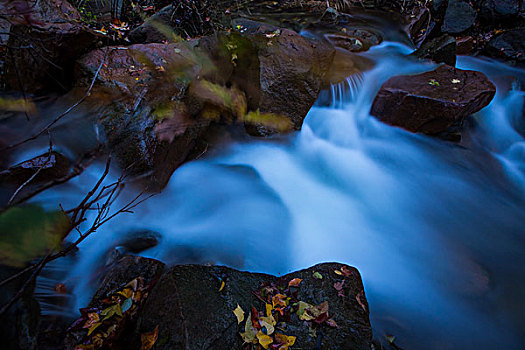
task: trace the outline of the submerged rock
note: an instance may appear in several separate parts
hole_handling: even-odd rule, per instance
[[[238,304],[244,312],[244,320],[248,319],[248,314],[253,307],[265,314],[265,304],[255,296],[262,286],[283,285],[281,292],[290,296],[297,291],[296,298],[300,301],[314,305],[328,302],[328,315],[338,326],[325,324],[326,319],[310,323],[300,319],[293,311],[288,321],[282,323],[275,332],[281,332],[287,335],[296,337],[293,348],[312,349],[370,349],[372,338],[368,307],[359,273],[355,268],[335,263],[326,263],[279,277],[262,274],[237,271],[226,267],[214,266],[185,265],[172,267],[161,278],[147,300],[137,324],[136,336],[153,330],[158,325],[158,340],[155,349],[195,349],[199,348],[216,349],[241,349],[243,341],[239,333],[245,332],[245,321],[239,324],[233,312]],[[284,291],[292,279],[302,280],[296,289],[292,288],[290,292]]]
[[[6,82],[10,88],[27,92],[36,92],[46,88],[66,90],[71,86],[74,61],[95,44],[96,34],[84,25],[81,17],[77,10],[64,0],[40,0],[32,4],[28,2],[17,2],[21,4],[25,3],[23,11],[16,7],[12,11],[22,11],[10,14],[7,17],[12,19],[12,24],[10,29],[6,62]],[[18,13],[30,13],[22,16]]]
[[[434,70],[423,74],[413,75],[396,76],[384,83],[374,100],[371,109],[371,115],[388,124],[401,127],[413,132],[420,132],[428,134],[437,134],[445,131],[451,126],[469,115],[478,111],[490,103],[494,96],[496,91],[494,84],[482,73],[474,71],[462,70],[443,65]]]

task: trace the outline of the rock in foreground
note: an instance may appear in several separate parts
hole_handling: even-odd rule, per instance
[[[443,65],[432,71],[417,75],[396,76],[384,83],[374,100],[371,109],[371,115],[388,124],[401,127],[413,132],[421,132],[427,134],[437,134],[445,131],[455,123],[460,122],[467,116],[476,112],[488,105],[495,95],[496,89],[494,85],[484,74],[474,71],[462,70]]]

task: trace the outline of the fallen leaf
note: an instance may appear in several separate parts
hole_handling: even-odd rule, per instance
[[[244,319],[244,312],[241,307],[237,304],[237,306],[234,310],[233,312],[235,315],[237,319],[239,325]]]
[[[98,314],[93,312],[87,314],[87,319],[85,323],[82,328],[89,328],[94,324],[99,322],[100,320],[100,318]]]
[[[275,339],[278,344],[281,344],[278,349],[279,350],[288,350],[290,346],[294,345],[296,338],[297,337],[284,335],[285,334],[276,333],[275,335]]]
[[[286,301],[287,296],[282,294],[278,294],[272,297],[272,304],[274,308],[277,306],[281,306],[286,307],[288,304],[287,299]]]
[[[341,271],[337,270],[335,270],[334,273],[336,273],[338,275],[343,275],[343,273]]]
[[[119,304],[115,304],[103,310],[100,314],[101,316],[105,316],[103,320],[103,321],[108,319],[114,316],[115,315],[122,316],[122,310],[120,305]]]
[[[271,343],[272,344],[273,342],[273,338],[265,334],[261,331],[260,330],[257,334],[257,338],[259,343],[264,349],[268,349]]]
[[[323,278],[323,277],[319,272],[315,272],[314,271],[313,276],[315,279],[319,279],[319,280]]]
[[[364,296],[364,291],[361,291],[360,293],[356,295],[356,300],[364,311],[367,312],[367,309],[365,305],[361,299],[361,296],[365,297]]]
[[[325,320],[327,321],[324,323],[331,327],[338,328],[338,326],[336,322],[332,319],[327,319],[329,320]]]
[[[92,332],[102,324],[102,322],[98,322],[93,324],[89,327],[87,335],[89,336]]]
[[[141,345],[142,343],[140,350],[150,350],[153,346],[157,340],[158,336],[158,325],[157,325],[154,330],[153,332],[149,332],[141,334]]]
[[[121,312],[124,313],[130,309],[133,303],[132,298],[130,297],[124,301],[121,306]]]
[[[274,332],[274,320],[270,319],[266,317],[262,317],[259,319],[259,323],[261,327],[266,329],[266,334],[269,335],[273,334]]]
[[[131,297],[133,293],[133,291],[129,288],[124,288],[123,290],[118,292],[117,294],[120,295],[124,296],[126,299]]]
[[[272,316],[272,310],[273,308],[271,304],[266,303],[265,305],[266,307],[266,316],[268,317]]]
[[[249,314],[246,321],[245,328],[245,332],[240,334],[241,337],[245,343],[250,343],[255,344],[259,343],[256,336],[258,332],[253,326],[251,313],[249,313]]]
[[[343,275],[343,276],[348,277],[353,273],[351,269],[346,266],[343,265],[340,270]]]
[[[452,81],[450,81],[454,84],[457,84],[461,82],[459,79],[452,79]]]
[[[295,287],[299,286],[302,281],[303,280],[299,278],[295,278],[291,280],[288,285],[290,287]]]
[[[223,281],[221,281],[221,283],[220,287],[218,291],[220,292],[224,289],[225,285],[225,282]]]
[[[396,338],[395,336],[391,335],[387,335],[385,336],[389,344],[393,344]]]
[[[338,292],[338,296],[341,297],[345,297],[343,288],[345,281],[343,280],[344,281],[336,282],[334,283],[334,287]]]

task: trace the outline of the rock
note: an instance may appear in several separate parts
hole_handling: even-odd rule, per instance
[[[465,37],[461,37],[456,39],[456,50],[457,55],[467,55],[471,54],[474,49],[475,44],[474,39],[472,36],[467,36]]]
[[[436,38],[435,38],[425,43],[417,50],[410,55],[423,59],[425,58],[430,59],[437,63],[445,63],[451,66],[455,66],[456,62],[456,40],[452,37],[446,34]]]
[[[303,279],[298,289],[297,299],[315,305],[328,302],[329,314],[337,324],[338,328],[321,325],[314,332],[294,314],[281,332],[297,337],[293,348],[312,349],[316,348],[329,349],[371,349],[372,333],[368,315],[368,307],[359,273],[355,268],[344,267],[347,278],[334,272],[342,268],[342,264],[326,263],[286,275],[280,278],[263,274],[243,272],[224,267],[191,265],[174,266],[165,273],[152,291],[137,322],[136,338],[145,332],[151,332],[158,324],[159,332],[156,349],[241,349],[243,341],[238,332],[244,332],[244,321],[239,325],[233,311],[238,305],[244,310],[246,319],[252,306],[264,312],[264,303],[252,293],[260,290],[262,283],[281,283],[285,286],[294,278]],[[339,297],[334,284],[344,280]],[[221,290],[222,280],[225,284]]]
[[[520,0],[484,0],[481,4],[481,18],[489,22],[499,21],[511,19],[517,16],[520,10]]]
[[[40,320],[40,305],[34,297],[34,292],[35,284],[31,282],[22,295],[4,314],[0,315],[0,336],[2,340],[2,349],[9,350],[32,350],[37,349],[37,338]],[[31,277],[32,272],[30,271],[0,287],[0,305],[4,306],[12,297],[16,295],[25,282]],[[21,269],[0,265],[0,281],[19,273]]]
[[[74,61],[95,44],[96,34],[84,25],[78,12],[66,0],[39,0],[34,4],[25,4],[31,8],[31,16],[26,17],[22,20],[15,21],[11,27],[8,44],[9,48],[6,61],[6,82],[11,89],[29,92],[37,92],[43,89],[56,89],[64,91],[70,87],[73,70]],[[12,15],[18,19],[18,15]]]
[[[68,179],[73,171],[71,162],[65,157],[58,152],[52,151],[15,165],[6,170],[0,172],[0,184],[2,184],[0,194],[0,207],[5,206],[18,188],[31,178],[33,178],[17,194],[12,203],[17,203],[32,196],[53,184],[57,182],[62,182],[66,179]]]
[[[248,41],[245,53],[249,58],[239,56],[238,63],[230,80],[246,93],[248,100],[248,110],[286,116],[292,122],[294,130],[300,130],[304,119],[310,108],[316,100],[331,64],[335,54],[334,48],[328,45],[315,40],[306,38],[293,31],[286,29],[278,29],[270,32],[265,30],[264,26],[260,25],[248,30],[243,35]],[[277,131],[259,125],[247,128],[248,132],[255,135],[267,135]]]
[[[496,92],[496,88],[485,75],[479,72],[462,70],[443,65],[432,71],[417,75],[408,76],[396,76],[384,83],[374,100],[371,109],[371,115],[388,124],[401,127],[413,132],[420,132],[428,134],[435,134],[446,131],[452,125],[489,104]]]
[[[446,33],[453,34],[458,34],[465,31],[469,29],[474,25],[477,15],[476,11],[472,8],[468,2],[461,0],[450,0],[447,7],[442,27],[442,31]]]
[[[105,65],[99,73],[93,94],[96,98],[87,102],[102,116],[100,120],[111,150],[117,157],[121,166],[134,175],[147,175],[149,189],[155,191],[164,187],[174,170],[183,163],[194,146],[196,141],[209,125],[210,120],[189,115],[181,100],[190,83],[208,62],[198,57],[194,50],[195,42],[167,44],[139,44],[128,47],[111,47],[93,51],[78,61],[77,74],[84,85],[89,84],[103,61]]]
[[[124,256],[107,267],[106,271],[98,283],[99,286],[87,309],[105,309],[108,304],[104,304],[103,300],[109,297],[130,282],[138,278],[143,278],[143,284],[149,290],[153,287],[163,272],[165,264],[157,260],[135,256]],[[129,340],[127,336],[128,332],[132,332],[134,328],[136,319],[128,317],[124,317],[120,322],[115,323],[116,330],[114,332],[118,335],[116,339],[106,340],[112,344],[105,344],[112,348],[129,348],[121,344],[127,344]],[[76,345],[81,344],[87,333],[85,329],[77,329],[74,324],[68,332],[61,347],[62,349],[74,349]],[[148,297],[143,295],[140,301],[133,302],[139,312],[144,300]]]
[[[342,49],[352,52],[359,52],[366,51],[372,46],[380,44],[383,40],[379,35],[368,30],[362,29],[348,29],[344,28],[347,30],[343,33],[331,33],[325,34],[325,38],[333,45]]]
[[[486,46],[485,50],[489,55],[519,62],[525,62],[525,28],[519,28],[506,31],[492,38]]]
[[[161,236],[157,233],[152,231],[138,231],[134,232],[131,232],[125,235],[118,243],[118,247],[124,250],[125,253],[129,252],[130,253],[137,254],[143,251],[154,247],[158,245]]]
[[[430,10],[424,6],[416,6],[407,14],[405,16],[407,24],[405,30],[408,34],[413,43],[418,47],[426,40],[427,36],[431,33],[433,29],[435,24],[432,18]]]

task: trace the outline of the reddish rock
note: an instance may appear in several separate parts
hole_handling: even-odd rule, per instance
[[[384,83],[374,100],[371,109],[371,115],[388,124],[401,127],[413,132],[420,132],[428,134],[435,134],[445,131],[455,123],[459,122],[469,115],[478,111],[490,103],[496,92],[494,84],[483,74],[479,72],[456,69],[449,66],[443,65],[432,71],[416,75],[396,76]]]

